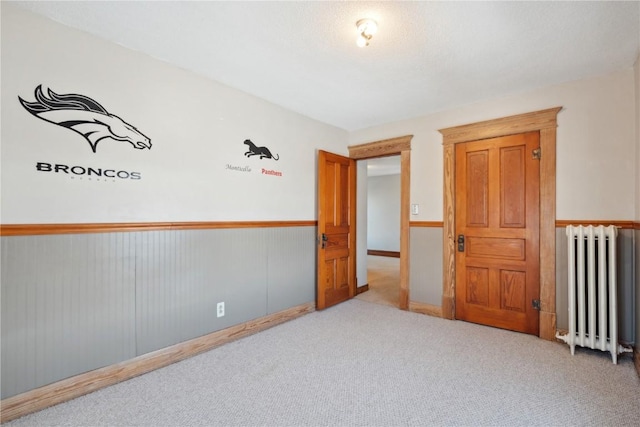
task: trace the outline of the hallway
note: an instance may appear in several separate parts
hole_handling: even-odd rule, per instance
[[[392,257],[367,255],[367,275],[369,290],[356,296],[357,299],[368,302],[398,307],[399,303],[399,279],[400,259]]]

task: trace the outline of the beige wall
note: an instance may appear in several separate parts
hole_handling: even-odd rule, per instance
[[[636,132],[636,207],[636,215],[635,217],[636,221],[640,221],[640,55],[639,55],[634,66],[635,82],[635,103],[636,111],[635,109]],[[640,254],[640,247],[638,251]]]
[[[350,145],[408,134],[412,134],[411,197],[410,203],[420,204],[420,214],[410,219],[418,221],[442,220],[442,185],[443,181],[442,162],[442,138],[438,129],[559,106],[564,107],[558,116],[557,165],[557,219],[587,219],[632,220],[635,215],[635,192],[634,188],[636,161],[629,153],[635,152],[634,85],[633,69],[629,68],[610,74],[544,88],[513,96],[460,107],[456,109],[352,132],[349,137]]]
[[[442,206],[443,202],[442,139],[439,129],[559,106],[563,107],[558,116],[557,147],[557,219],[576,220],[638,220],[640,213],[640,191],[638,182],[640,175],[638,115],[640,65],[605,75],[544,88],[512,96],[460,107],[456,109],[357,131],[350,134],[350,145],[410,134],[415,135],[412,141],[411,190],[410,203],[420,204],[420,215],[411,217],[412,221],[437,221],[443,219]],[[411,299],[439,305],[442,293],[441,273],[436,277],[421,268],[420,262],[411,266]],[[439,241],[411,242],[411,251],[416,260],[435,259],[442,263],[441,236]],[[625,259],[626,281],[633,283],[633,243],[631,243]],[[557,310],[561,314],[566,306],[566,283],[559,280],[557,294],[560,301]],[[636,341],[640,343],[640,316],[636,316]],[[640,265],[640,249],[636,249],[635,266]],[[640,308],[640,289],[636,293],[637,304]],[[417,253],[417,248],[425,246],[423,253]],[[637,230],[635,240],[640,241]],[[633,240],[633,232],[628,237]]]
[[[640,223],[640,54],[634,66],[635,76],[635,98],[636,142],[636,213],[635,219],[636,223]],[[640,348],[640,229],[635,229],[636,255],[635,269],[636,297],[636,336],[635,341],[636,345],[636,349]]]
[[[348,133],[166,63],[18,8],[8,2],[2,2],[1,28],[2,158],[2,223],[43,223],[258,220],[312,220],[316,218],[315,193],[317,148],[347,155]],[[100,142],[95,153],[80,134],[32,116],[19,102],[18,97],[33,102],[35,89],[39,84],[60,94],[81,94],[93,99],[151,139],[152,149],[135,149],[128,143],[108,139]],[[139,180],[105,180],[36,171],[37,162],[140,172]],[[268,147],[280,160],[245,157],[244,139],[251,139],[256,145]],[[278,171],[281,175],[263,174],[262,168]],[[227,165],[252,170],[237,171]]]

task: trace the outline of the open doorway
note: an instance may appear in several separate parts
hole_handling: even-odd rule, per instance
[[[409,259],[409,209],[411,146],[412,134],[363,144],[349,146],[349,157],[357,162],[361,160],[367,160],[398,155],[400,156],[400,179],[401,183],[400,198],[400,253],[399,308],[403,310],[409,310],[410,305],[409,286],[409,272],[410,268]],[[366,255],[366,242],[361,242],[363,237],[358,236],[356,244],[356,261],[366,259],[362,254],[362,250]],[[367,275],[360,271],[356,271],[356,294],[360,293],[369,286],[362,285]],[[362,225],[366,223],[366,215],[363,219],[361,212],[357,212],[356,229],[357,234],[361,234]],[[357,181],[366,181],[366,166],[358,166],[357,171]],[[357,206],[362,207],[361,199],[362,195],[358,194]]]
[[[367,281],[356,298],[369,302],[400,307],[400,237],[401,163],[399,155],[358,161],[358,243],[359,251],[357,261],[358,277],[363,277]]]

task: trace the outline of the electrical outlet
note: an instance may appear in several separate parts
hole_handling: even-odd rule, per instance
[[[411,207],[411,214],[414,215],[418,215],[419,211],[419,205],[417,204],[412,204]]]
[[[223,317],[225,314],[225,303],[223,302],[219,302],[217,305],[217,317]]]

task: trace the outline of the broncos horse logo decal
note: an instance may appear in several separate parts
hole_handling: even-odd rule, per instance
[[[109,138],[115,140],[128,142],[136,149],[151,148],[151,140],[140,132],[134,127],[115,115],[111,114],[96,101],[84,95],[72,94],[59,95],[48,88],[46,96],[40,84],[35,90],[36,102],[29,102],[19,97],[20,102],[26,110],[39,119],[67,128],[81,135],[86,139],[95,154],[97,145],[101,140]]]

